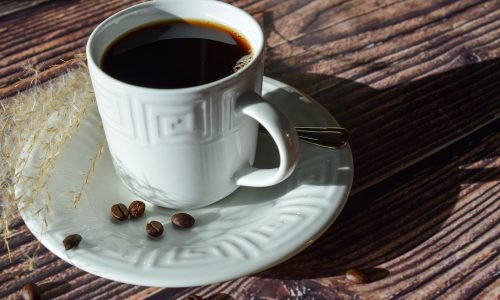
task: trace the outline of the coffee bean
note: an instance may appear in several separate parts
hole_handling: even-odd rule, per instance
[[[146,225],[146,230],[149,235],[153,237],[158,237],[162,235],[164,228],[163,230],[163,226],[160,222],[156,221],[152,221]]]
[[[137,201],[133,201],[129,206],[128,211],[132,219],[141,217],[144,214],[145,210],[145,206],[144,202],[136,200]]]
[[[190,215],[186,213],[176,213],[178,214],[174,214],[171,218],[171,221],[175,227],[182,228],[189,228],[193,226],[195,222],[195,219]]]
[[[36,300],[41,299],[41,294],[40,289],[37,284],[31,283],[27,283],[25,284],[24,284],[21,290],[21,294],[24,300]]]
[[[348,280],[355,283],[361,284],[366,282],[366,280],[365,276],[360,270],[353,268],[347,270],[345,275],[347,280]]]
[[[70,234],[72,235],[68,235],[63,241],[63,244],[65,248],[65,250],[69,250],[74,248],[77,247],[82,239],[82,237],[78,234]]]
[[[111,208],[111,213],[113,218],[117,220],[122,221],[126,220],[128,218],[129,214],[127,207],[124,204],[120,203],[118,204],[114,204]]]
[[[202,300],[204,299],[200,296],[196,295],[191,295],[189,296],[184,298],[183,300]]]

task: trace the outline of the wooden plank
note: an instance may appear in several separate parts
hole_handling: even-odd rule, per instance
[[[324,104],[341,123],[351,131],[353,148],[356,166],[355,191],[371,185],[432,153],[442,145],[453,141],[498,117],[500,106],[498,86],[499,74],[495,72],[485,83],[484,93],[468,88],[467,79],[463,78],[461,86],[452,81],[459,78],[461,74],[474,75],[469,72],[498,70],[496,49],[477,55],[478,50],[498,40],[500,32],[500,14],[498,1],[431,2],[420,2],[409,5],[406,1],[388,2],[384,8],[371,2],[365,5],[355,1],[338,6],[333,12],[324,11],[318,16],[313,14],[305,31],[294,28],[292,18],[273,21],[273,29],[267,40],[276,45],[268,51],[268,74],[307,91]],[[386,22],[383,17],[396,11],[401,17]],[[459,69],[467,64],[488,61],[473,68]],[[426,126],[430,120],[447,128]],[[419,81],[423,76],[432,74],[436,76]],[[432,80],[437,81],[425,90],[421,88],[430,84]],[[441,88],[443,93],[436,94],[433,89]],[[469,108],[479,116],[467,114]],[[459,114],[456,107],[463,107]],[[456,68],[456,72],[444,72]],[[401,145],[412,149],[401,149]]]
[[[376,13],[381,18],[386,11],[381,9],[370,12],[371,7],[361,14],[360,20],[344,17],[316,33],[312,33],[292,42],[277,45],[268,51],[268,72],[272,75],[291,68],[304,69],[305,73],[323,74],[325,78],[308,81],[298,80],[294,74],[282,74],[287,79],[299,81],[295,85],[311,93],[317,93],[324,88],[335,87],[330,83],[335,83],[333,75],[352,80],[378,89],[390,87],[399,82],[380,82],[368,79],[375,77],[381,79],[388,78],[403,81],[406,77],[397,76],[397,70],[404,70],[434,57],[435,52],[445,52],[450,48],[441,46],[461,44],[462,42],[485,41],[497,38],[494,32],[486,31],[469,33],[470,30],[492,23],[498,25],[498,5],[491,5],[491,1],[468,7],[463,0],[437,10],[430,14],[417,15],[406,21],[385,26],[361,28],[363,32],[355,27],[357,23],[363,24],[374,21],[368,17]],[[473,61],[459,60],[454,67],[492,58],[486,55]],[[309,39],[316,34],[323,37],[324,43],[313,44]],[[361,8],[355,7],[348,11],[349,14],[356,12]],[[441,63],[449,61],[449,59],[442,59]],[[340,32],[337,27],[346,28]],[[465,38],[463,34],[469,34],[469,38]],[[384,24],[380,19],[376,23]],[[443,71],[452,69],[451,66]]]
[[[114,1],[97,3],[90,1],[80,2],[68,1],[63,3],[46,7],[24,11],[22,18],[17,17],[7,18],[0,27],[12,29],[1,32],[0,37],[6,44],[0,51],[1,60],[0,65],[0,98],[7,96],[29,86],[22,80],[36,73],[48,70],[54,65],[74,58],[75,54],[84,52],[84,46],[89,34],[98,23],[117,11],[131,5],[135,1]],[[23,19],[23,27],[17,25]],[[24,29],[23,33],[17,32]]]
[[[357,175],[357,190],[376,183],[382,178],[395,173],[431,154],[438,149],[498,118],[500,109],[500,96],[499,85],[495,83],[500,81],[500,60],[494,60],[430,77],[383,91],[373,90],[358,94],[354,92],[334,99],[341,101],[357,102],[357,106],[350,106],[347,111],[332,105],[334,113],[345,127],[351,129],[353,154],[355,158]]]
[[[3,0],[1,4],[0,17],[8,15],[11,15],[19,11],[30,8],[35,6],[53,0]]]

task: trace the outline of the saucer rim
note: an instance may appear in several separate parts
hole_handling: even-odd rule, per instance
[[[37,221],[29,216],[27,211],[21,211],[21,215],[28,228],[43,245],[58,257],[75,266],[85,271],[104,278],[135,285],[142,285],[160,287],[185,287],[211,284],[235,279],[240,277],[254,274],[271,268],[293,257],[305,249],[320,238],[331,226],[340,214],[346,203],[352,186],[354,169],[351,150],[349,146],[341,150],[345,155],[344,160],[349,166],[349,171],[347,175],[347,182],[342,182],[343,186],[338,186],[336,191],[323,198],[333,199],[334,194],[341,194],[340,200],[336,206],[332,210],[327,222],[322,224],[318,230],[299,245],[293,248],[288,249],[285,254],[281,253],[273,253],[256,258],[251,260],[252,267],[243,268],[236,270],[232,267],[232,271],[223,275],[219,274],[215,280],[209,276],[203,278],[195,276],[187,280],[180,275],[180,278],[170,277],[156,280],[153,285],[150,277],[145,278],[139,274],[132,275],[121,272],[127,272],[127,266],[122,270],[115,268],[118,272],[110,273],[104,272],[100,269],[94,270],[84,263],[86,254],[80,255],[82,261],[78,260],[74,261],[64,252],[60,253],[60,246],[54,235],[44,235],[33,228]],[[275,88],[285,88],[289,90],[297,92],[318,109],[329,115],[330,121],[338,125],[338,123],[323,106],[306,94],[285,83],[279,81],[268,77],[264,77],[264,84],[268,84]],[[19,191],[16,188],[16,197]],[[79,252],[84,250],[74,249]],[[130,274],[130,265],[128,271]]]

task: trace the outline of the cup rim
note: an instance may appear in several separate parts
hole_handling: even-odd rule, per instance
[[[212,5],[219,5],[237,11],[246,16],[251,23],[259,29],[257,38],[261,41],[258,49],[252,49],[254,53],[251,61],[240,70],[221,79],[200,85],[190,87],[169,89],[163,88],[157,88],[145,87],[128,83],[115,78],[105,73],[95,61],[91,54],[91,49],[95,41],[96,36],[103,27],[117,18],[133,10],[141,9],[143,7],[154,5],[155,3],[176,2],[183,0],[154,0],[134,5],[119,11],[110,16],[100,23],[92,32],[88,39],[86,46],[86,52],[87,64],[91,65],[92,69],[107,80],[110,80],[117,84],[130,89],[134,89],[138,91],[154,93],[163,93],[167,92],[172,93],[179,93],[198,92],[230,82],[235,81],[246,74],[249,69],[259,61],[263,51],[264,45],[264,37],[262,29],[255,19],[245,11],[235,6],[216,0],[189,0],[192,2],[200,2],[209,3]],[[203,20],[203,18],[198,18],[199,20]]]

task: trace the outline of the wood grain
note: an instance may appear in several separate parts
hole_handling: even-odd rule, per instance
[[[60,260],[38,244],[18,217],[11,227],[10,245],[14,250],[11,262],[7,256],[5,246],[0,247],[0,297],[15,297],[15,292],[25,281],[48,282],[69,282],[71,291],[62,283],[51,288],[51,297],[63,299],[101,299],[133,297],[137,298],[174,299],[190,293],[212,296],[225,294],[237,299],[276,299],[280,298],[329,299],[358,297],[367,299],[408,298],[494,299],[500,297],[498,247],[499,144],[497,135],[500,109],[500,3],[494,0],[438,0],[434,1],[394,0],[367,1],[363,0],[239,0],[228,1],[252,14],[263,26],[267,41],[266,75],[287,82],[308,93],[318,100],[350,131],[356,171],[354,193],[340,219],[323,238],[301,255],[263,274],[217,285],[187,289],[158,289],[124,285],[90,275]],[[74,54],[82,53],[87,37],[95,26],[109,15],[138,1],[129,0],[91,1],[9,1],[0,2],[0,92],[0,99],[14,95],[32,85],[34,74],[38,83],[44,82],[79,64]],[[389,271],[389,275],[367,285],[356,286],[346,283],[340,274],[349,266],[360,266],[375,272]],[[35,270],[26,270],[29,260],[23,253],[38,256]]]
[[[12,14],[19,11],[36,6],[37,5],[47,2],[52,0],[3,0],[1,4],[2,9],[0,12],[0,17],[7,15]]]

